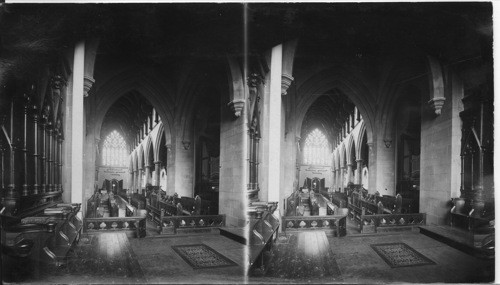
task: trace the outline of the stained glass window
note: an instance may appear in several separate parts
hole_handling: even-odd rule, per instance
[[[103,161],[103,165],[114,166],[126,166],[127,157],[128,157],[126,148],[126,144],[122,136],[115,130],[110,133],[106,138],[103,145],[102,157]]]
[[[330,157],[329,146],[328,141],[325,135],[318,129],[315,129],[311,132],[310,132],[306,139],[303,152],[304,158],[304,164],[315,165],[330,165]]]

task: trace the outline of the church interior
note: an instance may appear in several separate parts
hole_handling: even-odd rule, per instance
[[[1,280],[7,284],[28,283],[232,283],[479,283],[495,281],[493,8],[490,2],[434,3],[262,3],[39,4],[0,4],[0,172]]]

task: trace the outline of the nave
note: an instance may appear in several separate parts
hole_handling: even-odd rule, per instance
[[[53,281],[47,271],[66,282],[88,277],[88,272],[113,275],[101,282],[260,282],[297,281],[315,277],[321,282],[452,282],[492,281],[491,265],[495,250],[493,28],[491,3],[362,3],[311,3],[152,4],[68,5],[0,4],[0,209],[3,282]],[[204,263],[225,267],[203,270]],[[316,260],[316,265],[309,264],[311,254]]]
[[[19,276],[20,283],[61,284],[140,284],[173,283],[177,284],[194,283],[206,284],[211,283],[244,283],[244,245],[223,236],[213,234],[190,236],[186,235],[178,237],[159,237],[150,231],[146,237],[141,239],[129,238],[122,232],[83,234],[78,244],[68,256],[67,265],[58,268],[50,266],[40,268],[38,276],[34,276],[29,272],[29,278]],[[173,250],[173,246],[205,244],[235,263],[222,267],[194,268]],[[26,265],[17,264],[21,267]]]
[[[281,235],[275,245],[275,255],[271,257],[278,262],[271,262],[269,270],[264,276],[258,275],[250,276],[249,280],[253,283],[313,283],[384,284],[396,282],[419,283],[485,283],[492,282],[494,274],[494,260],[473,257],[448,245],[416,232],[411,233],[394,233],[383,235],[358,235],[339,238],[328,236],[326,242],[321,243],[314,240],[301,241],[300,235],[305,233]],[[378,244],[389,244],[391,243],[404,243],[417,251],[431,260],[433,264],[393,268],[378,255],[371,245]],[[327,270],[320,265],[327,264],[325,260],[319,260],[323,255],[317,253],[328,251],[332,259],[327,262],[331,267]],[[327,244],[327,248],[313,248],[321,244]],[[306,254],[292,254],[295,252],[301,252]],[[292,267],[296,270],[288,270]]]

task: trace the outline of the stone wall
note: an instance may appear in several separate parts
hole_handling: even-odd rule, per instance
[[[223,110],[221,115],[220,152],[220,171],[219,194],[219,214],[226,214],[226,226],[236,226],[241,227],[245,225],[245,210],[246,204],[245,200],[246,180],[246,164],[247,152],[246,143],[247,137],[245,119],[246,114],[244,111],[241,116],[237,118],[227,110]]]
[[[462,93],[461,89],[458,85],[454,84],[453,91],[446,94],[446,100],[442,110],[441,115],[437,116],[427,106],[423,106],[422,118],[421,149],[421,169],[420,202],[420,212],[427,213],[427,224],[446,224],[450,208],[449,204],[450,198],[459,196],[460,178],[460,136],[461,121],[459,117]]]

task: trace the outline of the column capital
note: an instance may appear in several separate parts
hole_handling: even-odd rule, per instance
[[[190,148],[191,142],[189,141],[182,141],[183,147],[186,151],[187,150]]]
[[[392,144],[392,138],[387,138],[383,140],[384,143],[386,148],[390,148]]]
[[[358,163],[361,163],[365,160],[361,159],[356,159],[357,164]]]
[[[262,74],[255,73],[251,73],[247,78],[247,83],[249,87],[254,88],[261,84],[265,84],[264,76],[260,75]]]
[[[287,94],[287,91],[291,84],[294,79],[291,75],[283,73],[282,75],[281,84],[281,95],[283,96]]]
[[[160,164],[163,162],[161,161],[155,161],[152,163],[156,164]]]
[[[53,89],[57,89],[57,90],[61,89],[65,84],[66,86],[66,81],[62,75],[56,75],[51,78],[51,82],[50,82],[52,90]]]
[[[439,116],[444,105],[444,103],[446,99],[445,97],[435,97],[428,101],[428,105],[432,108],[437,116]]]
[[[227,105],[236,118],[239,118],[241,115],[245,105],[245,100],[243,99],[235,99],[231,101],[227,104]]]
[[[84,97],[88,97],[89,95],[90,90],[95,82],[95,79],[89,76],[85,75],[84,78]]]

